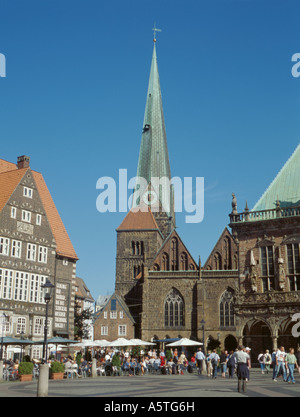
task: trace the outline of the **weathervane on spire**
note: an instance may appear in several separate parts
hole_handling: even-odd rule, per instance
[[[162,32],[162,30],[161,29],[157,29],[156,26],[156,22],[154,25],[154,28],[152,29],[154,33],[154,37],[153,42],[156,42],[156,32]]]

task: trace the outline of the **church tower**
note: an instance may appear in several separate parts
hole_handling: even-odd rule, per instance
[[[171,184],[171,174],[168,151],[166,132],[163,109],[159,75],[157,62],[156,45],[156,40],[154,36],[154,44],[145,110],[141,142],[138,164],[137,174],[137,178],[144,178],[147,189],[141,187],[139,195],[144,197],[132,202],[134,207],[137,207],[140,203],[149,205],[164,238],[166,238],[175,227],[174,194],[173,187]],[[139,188],[138,184],[135,191]]]
[[[175,227],[174,200],[174,192],[171,183],[171,175],[163,110],[156,51],[156,40],[154,35],[154,44],[147,95],[137,173],[137,178],[144,178],[144,184],[137,183],[135,189],[135,195],[139,195],[138,199],[133,199],[133,206],[117,230],[116,284],[116,292],[123,296],[129,296],[131,300],[135,298],[139,280],[143,275],[145,268],[151,267],[156,254]]]

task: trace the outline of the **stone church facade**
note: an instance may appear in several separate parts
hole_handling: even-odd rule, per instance
[[[158,212],[150,205],[148,188],[142,198],[145,210],[138,210],[134,206],[117,229],[116,281],[115,292],[124,298],[136,324],[136,337],[148,340],[181,337],[194,338],[205,342],[205,347],[209,347],[213,342],[220,342],[222,348],[234,350],[240,342],[251,347],[254,361],[260,350],[276,348],[280,344],[297,347],[299,341],[291,336],[293,314],[300,312],[300,268],[299,254],[300,234],[300,195],[297,201],[290,201],[290,195],[286,195],[287,188],[283,184],[287,181],[298,181],[297,173],[292,177],[281,178],[269,189],[251,212],[247,207],[241,214],[237,210],[236,198],[233,194],[232,211],[229,217],[229,228],[225,228],[204,265],[195,261],[177,232],[173,201],[175,197],[171,188],[167,200],[172,203],[167,205],[159,191],[155,190],[159,208]],[[138,168],[138,176],[143,176],[151,187],[151,177],[171,177],[157,64],[156,49],[154,45]],[[300,170],[300,159],[296,169]]]

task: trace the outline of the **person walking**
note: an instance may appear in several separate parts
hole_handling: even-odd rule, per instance
[[[213,378],[216,379],[217,379],[217,373],[218,367],[220,360],[220,358],[218,354],[217,353],[216,349],[213,349],[213,352],[210,354],[209,359],[210,362],[213,370]]]
[[[262,375],[263,373],[264,375],[265,367],[265,359],[263,351],[261,351],[258,357],[258,361],[260,365]]]
[[[264,358],[265,368],[268,375],[270,371],[271,372],[272,357],[271,356],[269,350],[266,350],[265,355],[264,353]]]
[[[205,356],[202,351],[201,348],[199,348],[196,354],[196,358],[198,370],[198,374],[201,375],[202,375],[203,367],[203,361],[205,360]]]
[[[229,374],[229,378],[233,378],[234,376],[236,365],[236,360],[233,351],[230,351],[227,363],[228,370]]]
[[[299,367],[297,361],[297,359],[294,353],[294,349],[292,348],[290,348],[286,358],[287,365],[289,370],[289,375],[287,379],[287,381],[290,385],[290,383],[295,384],[294,372],[295,368],[296,367],[299,373]]]
[[[238,392],[244,391],[242,392],[246,393],[246,387],[247,381],[249,378],[250,361],[250,357],[249,354],[244,351],[244,346],[240,345],[238,348],[238,351],[234,354],[237,364],[238,387]]]
[[[226,351],[222,351],[220,356],[221,374],[222,378],[225,378],[226,376],[227,368],[228,356],[228,352]]]
[[[276,358],[277,352],[280,350],[278,349],[276,350],[274,350],[272,354],[272,359],[273,373],[273,377],[272,378],[274,382],[277,373],[277,369]]]
[[[287,376],[287,365],[286,358],[287,354],[285,351],[284,347],[282,346],[279,350],[276,355],[276,361],[277,371],[274,380],[274,382],[277,382],[277,378],[281,370],[283,371],[283,378],[284,382],[286,382]]]

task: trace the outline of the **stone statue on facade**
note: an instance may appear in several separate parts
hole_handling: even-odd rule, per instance
[[[285,290],[286,282],[286,277],[284,265],[284,262],[282,258],[279,258],[278,261],[278,285],[280,290],[283,291]]]
[[[250,279],[250,283],[251,291],[253,292],[257,292],[257,281],[258,277],[257,272],[257,268],[253,253],[252,249],[251,251],[250,266],[250,271],[249,275]]]

